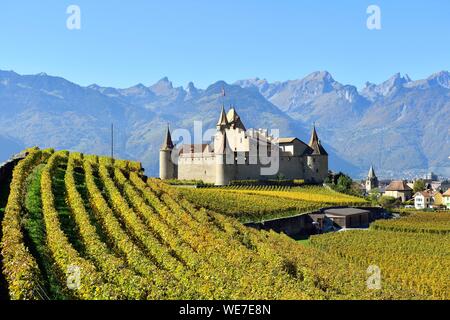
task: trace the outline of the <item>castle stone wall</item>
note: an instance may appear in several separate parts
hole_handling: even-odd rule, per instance
[[[279,173],[283,175],[287,179],[305,179],[305,158],[297,156],[281,156],[280,158]]]
[[[285,179],[303,179],[308,182],[321,183],[326,177],[328,173],[328,164],[325,156],[307,157],[293,156],[291,157],[285,156],[280,157],[278,174],[282,174]],[[216,183],[218,169],[214,155],[202,157],[199,153],[196,157],[180,157],[178,160],[178,179],[183,180],[201,180],[208,183]],[[271,179],[275,178],[277,174],[270,176],[265,176],[261,175],[262,164],[237,164],[235,165],[225,165],[223,172],[224,177],[220,179],[225,181],[238,180],[258,180]]]
[[[214,157],[210,156],[205,158],[198,156],[196,157],[179,157],[178,162],[178,180],[201,180],[207,183],[215,183],[216,177],[216,166],[215,162]]]

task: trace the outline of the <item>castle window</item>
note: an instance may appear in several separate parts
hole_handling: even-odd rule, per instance
[[[320,170],[316,169],[316,173],[319,173],[319,171]]]

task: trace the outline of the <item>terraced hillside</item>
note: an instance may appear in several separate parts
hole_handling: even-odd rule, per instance
[[[398,283],[388,283],[380,290],[369,290],[366,285],[366,265],[336,256],[323,254],[322,250],[301,245],[284,235],[251,229],[243,226],[238,220],[192,204],[178,190],[155,179],[146,179],[142,176],[140,164],[136,163],[61,151],[30,149],[27,157],[16,166],[10,186],[10,192],[2,220],[1,256],[3,264],[3,283],[7,284],[8,297],[12,299],[356,299],[394,299],[427,298],[417,290],[403,287]]]

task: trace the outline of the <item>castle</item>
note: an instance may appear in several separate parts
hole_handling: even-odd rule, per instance
[[[313,128],[310,140],[308,145],[296,137],[282,138],[276,138],[269,134],[267,130],[259,129],[246,129],[235,108],[233,106],[226,114],[223,106],[216,127],[216,132],[211,142],[207,144],[193,144],[174,146],[169,128],[168,127],[160,151],[160,179],[199,180],[217,185],[226,185],[235,180],[262,180],[278,178],[287,179],[301,179],[308,183],[322,183],[328,174],[328,155],[318,137],[315,126]]]

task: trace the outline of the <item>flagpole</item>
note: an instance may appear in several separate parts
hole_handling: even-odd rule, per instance
[[[114,126],[112,122],[111,125],[111,158],[114,159]]]
[[[225,106],[224,104],[225,100],[224,102],[226,94],[225,91],[224,86],[222,86],[222,95],[221,93],[222,99],[222,104],[224,108]]]

